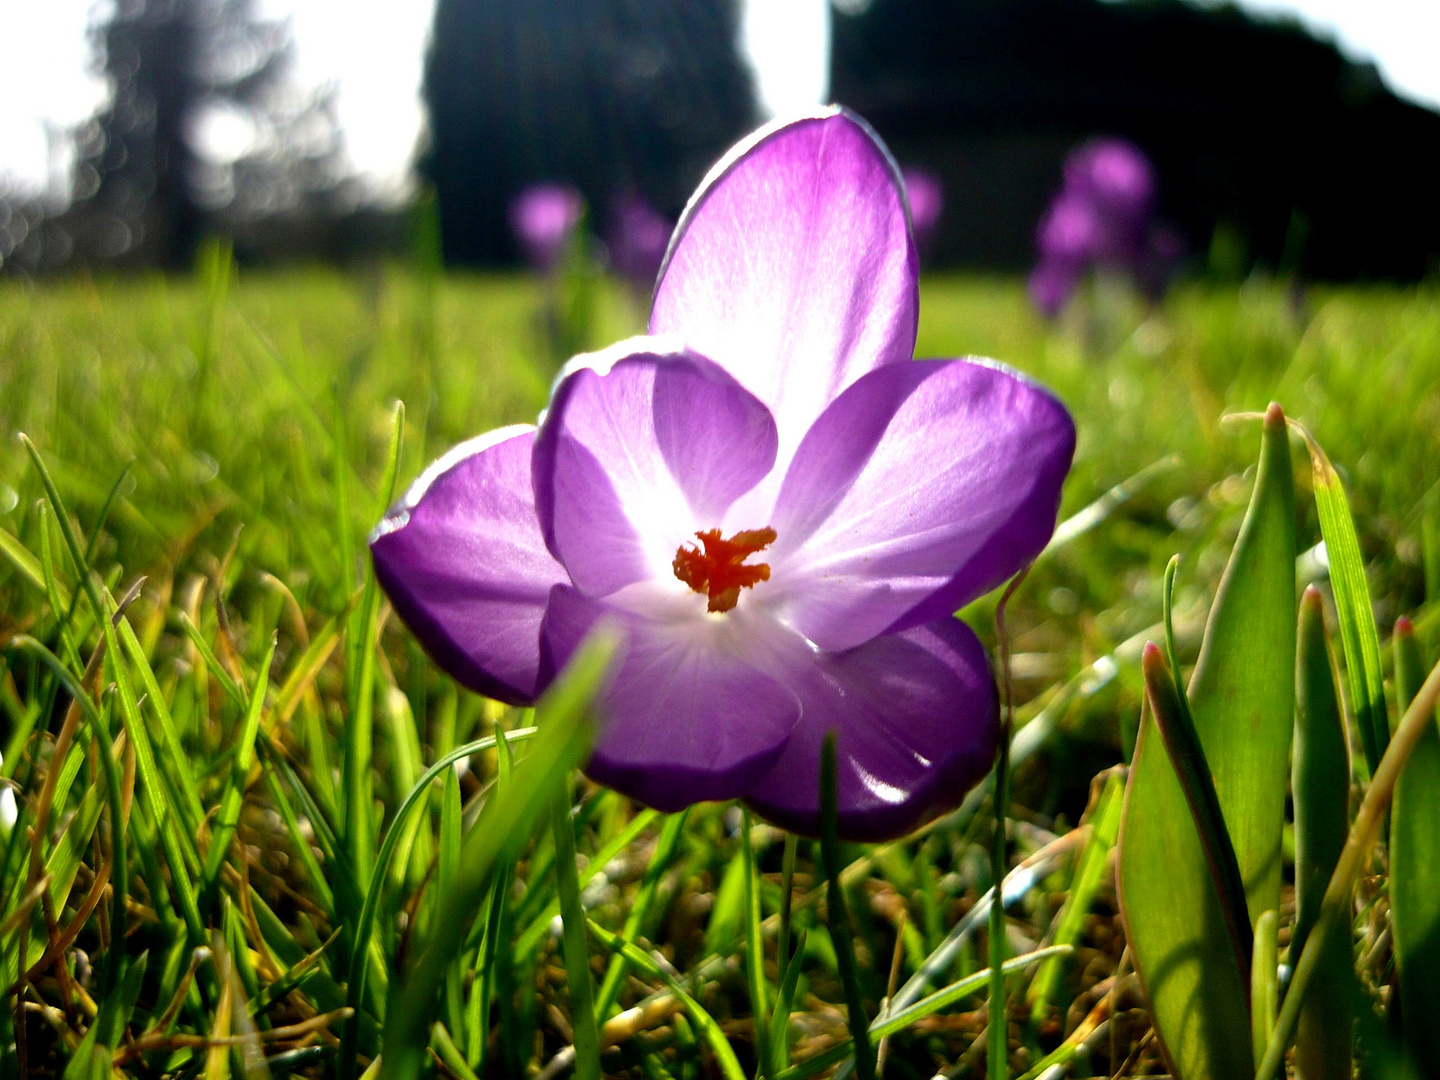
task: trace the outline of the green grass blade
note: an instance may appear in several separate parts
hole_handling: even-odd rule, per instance
[[[776,1075],[789,1065],[789,1023],[802,966],[802,961],[808,936],[808,930],[802,929],[797,941],[796,954],[788,963],[784,963],[774,1009],[770,1024],[770,1043],[773,1054],[780,1067]]]
[[[568,798],[562,789],[551,804],[551,822],[556,854],[555,866],[562,921],[563,955],[567,976],[571,1010],[571,1025],[575,1050],[575,1072],[579,1080],[600,1080],[599,1035],[589,970],[589,956],[585,931],[585,920],[576,865],[576,846]]]
[[[895,1035],[957,1002],[985,990],[990,984],[993,973],[987,968],[957,981],[901,1010],[876,1021],[868,1030],[868,1037],[876,1041]],[[847,1040],[785,1070],[774,1080],[806,1080],[841,1062],[853,1053],[853,1043]],[[1072,950],[1064,946],[1051,946],[1008,959],[1002,969],[1002,975],[1009,976],[1022,972],[1034,964],[1050,958],[1068,956]]]
[[[156,718],[160,736],[158,760],[161,764],[177,797],[175,808],[189,836],[193,839],[198,833],[204,814],[190,762],[182,744],[166,699],[142,646],[127,617],[117,624],[121,642],[133,665],[140,674],[147,701]]]
[[[1440,728],[1431,723],[1418,742],[1396,783],[1390,830],[1390,897],[1396,967],[1398,972],[1404,1043],[1426,1075],[1440,1073],[1440,918],[1440,796]],[[1402,713],[1418,693],[1426,667],[1422,651],[1408,618],[1397,619],[1394,636],[1396,697]]]
[[[1432,669],[1399,722],[1388,749],[1368,786],[1324,895],[1318,920],[1295,966],[1291,984],[1281,1008],[1266,1055],[1255,1074],[1258,1080],[1268,1080],[1278,1068],[1295,1030],[1301,1008],[1332,939],[1350,922],[1352,889],[1371,856],[1371,850],[1378,839],[1399,778],[1417,745],[1434,728],[1436,708],[1440,705],[1440,664]]]
[[[1108,775],[1090,820],[1090,834],[1073,874],[1069,891],[1055,922],[1053,945],[1072,946],[1080,939],[1085,919],[1105,879],[1109,853],[1117,838],[1123,801],[1124,781],[1120,770],[1112,770]],[[1031,1003],[1031,1021],[1038,1023],[1043,1019],[1059,983],[1064,958],[1057,956],[1043,962],[1026,993]]]
[[[1323,449],[1309,432],[1296,425],[1305,439],[1311,460],[1316,508],[1328,558],[1352,707],[1366,753],[1368,768],[1372,776],[1389,742],[1388,716],[1385,701],[1379,638],[1355,525],[1343,482]]]
[[[748,810],[742,810],[741,837],[741,851],[744,862],[746,953],[746,971],[756,1042],[756,1053],[765,1075],[773,1077],[779,1070],[769,1041],[768,989],[764,969],[764,953],[759,885],[759,876],[755,866],[751,837],[752,824]]]
[[[180,910],[193,946],[203,945],[206,937],[190,876],[193,867],[200,865],[193,835],[184,828],[181,817],[173,811],[169,798],[169,789],[162,779],[148,731],[138,708],[129,673],[120,648],[115,622],[128,626],[122,615],[114,614],[102,620],[106,641],[106,661],[116,685],[124,728],[135,751],[141,783],[141,792],[160,838],[161,848],[171,872],[171,887],[180,905]]]
[[[255,759],[255,742],[264,706],[270,667],[276,650],[277,638],[272,634],[235,746],[230,778],[212,828],[202,876],[201,893],[207,900],[207,907],[213,904],[221,870],[237,828],[250,771]]]
[[[25,581],[42,594],[46,592],[46,581],[40,560],[29,551],[20,540],[6,530],[0,529],[0,552],[20,574]]]
[[[190,641],[202,658],[211,677],[215,678],[227,696],[243,714],[249,708],[249,700],[243,688],[235,682],[224,668],[215,654],[210,644],[185,612],[179,614],[179,623]]]
[[[382,1072],[386,1080],[416,1080],[421,1070],[437,993],[445,968],[453,961],[492,878],[492,870],[525,841],[539,817],[563,787],[570,771],[582,761],[590,741],[589,711],[607,676],[617,644],[612,636],[597,632],[585,643],[537,707],[538,732],[529,753],[515,768],[513,781],[488,802],[463,846],[454,889],[444,900],[432,935],[401,981],[393,983],[385,1020],[385,1049]]]
[[[659,812],[646,808],[636,815],[589,859],[579,876],[579,884],[582,890],[602,869],[618,856],[647,828],[659,817]],[[539,914],[530,919],[529,924],[517,941],[516,952],[522,955],[529,955],[549,934],[554,918],[561,913],[560,900],[558,896],[549,900]],[[601,1014],[597,1007],[597,1016]]]
[[[861,1080],[873,1080],[875,1071],[874,1049],[870,1041],[855,957],[848,911],[840,878],[841,864],[839,851],[835,741],[834,732],[826,734],[822,747],[820,794],[821,818],[821,855],[828,886],[826,899],[829,926],[847,1002],[847,1021],[852,1034],[856,1064],[855,1071]]]
[[[1320,592],[1312,586],[1302,595],[1298,625],[1296,691],[1296,726],[1292,765],[1294,815],[1296,917],[1289,948],[1289,963],[1295,966],[1319,917],[1323,895],[1343,848],[1349,827],[1351,761],[1349,743],[1337,696]],[[1321,977],[1331,992],[1311,995],[1299,1017],[1294,1061],[1298,1080],[1351,1080],[1354,1018],[1352,1007],[1353,962],[1349,940],[1337,933],[1327,949]]]
[[[358,666],[349,670],[352,680],[341,767],[344,796],[344,817],[342,835],[349,860],[361,880],[367,877],[373,864],[372,791],[373,716],[375,692],[375,655],[378,648],[377,626],[381,595],[372,569],[367,575],[360,606],[351,623],[350,657]]]
[[[622,953],[629,963],[651,977],[662,982],[682,1003],[714,1054],[722,1075],[728,1080],[745,1080],[745,1074],[728,1040],[719,1025],[671,972],[662,967],[636,945],[624,941],[617,935],[588,920],[587,925],[590,932],[605,948]]]
[[[1278,985],[1277,914],[1274,910],[1263,913],[1255,925],[1251,966],[1251,994],[1252,1046],[1256,1061],[1262,1057],[1272,1034],[1277,1011]]]
[[[366,961],[374,932],[375,917],[379,909],[391,859],[409,824],[409,814],[422,803],[435,779],[460,760],[496,746],[498,738],[491,736],[458,747],[437,761],[422,775],[401,804],[383,839],[355,927],[347,987],[347,1005],[356,1011],[357,1017],[364,998],[367,965]],[[538,727],[511,731],[504,738],[508,740],[529,738],[538,732]],[[460,880],[460,865],[457,861],[451,881],[452,885]]]
[[[642,933],[663,876],[677,851],[689,811],[685,810],[667,817],[627,917],[621,936],[625,942],[633,942]],[[623,952],[613,953],[596,1000],[596,1017],[607,1018],[613,1006],[629,964]]]

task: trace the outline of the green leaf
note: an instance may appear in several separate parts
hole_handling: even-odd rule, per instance
[[[1109,772],[1090,821],[1090,834],[1076,867],[1066,899],[1055,921],[1054,944],[1072,946],[1079,940],[1085,919],[1101,886],[1105,881],[1109,853],[1117,838],[1123,801],[1123,771],[1116,769]],[[1058,985],[1064,960],[1057,956],[1044,962],[1031,983],[1027,995],[1032,1004],[1031,1019],[1038,1023],[1043,1017]]]
[[[556,878],[562,916],[563,950],[571,1009],[571,1024],[575,1049],[575,1070],[578,1080],[601,1080],[599,1034],[595,1014],[585,930],[585,920],[576,865],[576,846],[568,796],[563,789],[555,795],[551,808],[552,830],[556,851]]]
[[[778,1070],[769,1039],[768,1000],[768,987],[764,969],[764,953],[758,871],[755,866],[751,837],[752,825],[748,810],[742,810],[741,849],[744,867],[746,947],[746,971],[755,1035],[757,1056],[766,1075],[773,1076]]]
[[[594,937],[607,949],[621,953],[629,963],[651,977],[662,981],[683,1005],[709,1045],[726,1080],[745,1080],[745,1075],[728,1040],[719,1025],[685,988],[680,980],[635,945],[587,920],[587,926]]]
[[[947,1007],[987,988],[994,974],[987,967],[947,986],[903,1009],[875,1021],[868,1030],[869,1038],[876,1041],[896,1034]],[[848,1040],[786,1069],[774,1080],[804,1080],[843,1060],[853,1052],[853,1044]],[[1051,946],[1008,959],[1003,966],[1001,974],[1008,977],[1020,973],[1036,963],[1055,957],[1068,955],[1073,950],[1064,946]]]
[[[1293,969],[1319,916],[1323,896],[1348,834],[1351,766],[1348,739],[1338,702],[1320,592],[1312,585],[1301,598],[1298,626],[1296,693],[1296,725],[1292,765],[1292,784],[1294,811],[1296,920],[1289,949],[1289,963]],[[1298,1020],[1295,1058],[1296,1076],[1302,1080],[1351,1080],[1353,1020],[1350,987],[1354,979],[1350,943],[1338,934],[1328,945],[1319,976],[1331,992],[1309,995]]]
[[[873,1080],[875,1073],[875,1059],[866,1021],[846,901],[840,878],[841,869],[838,828],[835,735],[833,731],[826,734],[822,747],[820,779],[821,837],[822,862],[828,885],[826,900],[829,928],[836,952],[837,964],[846,995],[847,1019],[854,1045],[855,1071],[861,1080]]]
[[[493,794],[464,842],[453,888],[444,899],[430,937],[401,980],[393,981],[387,1008],[382,1076],[385,1080],[415,1080],[421,1074],[438,992],[446,967],[455,960],[474,914],[480,907],[496,866],[513,855],[530,834],[539,817],[562,789],[571,770],[581,763],[590,745],[589,711],[606,678],[617,646],[614,636],[601,630],[593,633],[537,706],[537,735],[530,751],[515,768],[513,782]]]
[[[1266,1054],[1256,1074],[1258,1080],[1266,1080],[1277,1070],[1296,1028],[1299,1013],[1327,948],[1349,923],[1352,912],[1351,896],[1356,882],[1369,863],[1372,848],[1379,838],[1399,778],[1417,745],[1434,728],[1436,711],[1440,706],[1440,663],[1430,672],[1399,721],[1388,749],[1364,794],[1339,859],[1327,885],[1316,924],[1295,965],[1290,987],[1282,1004]]]
[[[213,902],[219,876],[237,827],[251,768],[254,762],[254,749],[268,684],[269,669],[276,649],[276,638],[273,634],[260,670],[237,741],[229,781],[213,826],[203,872],[201,894]]]
[[[411,811],[421,804],[434,780],[459,760],[495,746],[498,737],[488,737],[458,747],[432,765],[420,778],[403,801],[383,839],[355,927],[347,986],[347,1005],[355,1010],[358,1019],[360,1006],[364,999],[366,972],[366,957],[371,947],[375,918],[380,905],[390,862],[401,838],[406,832]],[[508,736],[500,736],[500,740],[524,738],[534,735],[537,729],[529,728],[510,732]],[[449,882],[457,881],[461,875],[458,857]],[[342,1054],[352,1054],[353,1045],[347,1041],[342,1047]],[[356,1027],[353,1023],[347,1027],[346,1040],[352,1039]]]
[[[1392,808],[1390,838],[1390,896],[1396,964],[1398,969],[1404,1042],[1427,1076],[1440,1071],[1440,899],[1440,728],[1431,723],[1416,745],[1397,781]],[[1409,620],[1402,617],[1396,624],[1394,637],[1396,694],[1402,714],[1417,693],[1427,668]]]
[[[1150,643],[1143,654],[1142,665],[1151,715],[1164,743],[1172,769],[1182,789],[1197,834],[1220,908],[1227,936],[1242,979],[1249,978],[1253,940],[1246,910],[1245,892],[1237,860],[1206,759],[1177,682],[1165,664],[1157,647]]]
[[[1311,460],[1316,508],[1328,558],[1353,713],[1361,733],[1369,770],[1373,775],[1390,739],[1378,634],[1356,530],[1343,483],[1322,447],[1306,429],[1295,425],[1305,439]]]
[[[1210,614],[1189,694],[1189,707],[1241,873],[1251,925],[1261,912],[1279,907],[1281,847],[1294,703],[1295,625],[1295,509],[1292,466],[1283,412],[1273,404],[1265,416],[1259,464],[1251,500]],[[1220,1080],[1253,1074],[1248,980],[1230,942],[1223,913],[1185,795],[1152,718],[1143,717],[1122,816],[1119,881],[1123,915],[1135,965],[1151,1003],[1157,1031],[1174,1073],[1185,1080]]]
[[[1273,910],[1262,913],[1255,926],[1251,970],[1252,1047],[1257,1060],[1263,1056],[1272,1033],[1277,1012],[1278,988],[1277,913]]]
[[[633,942],[642,932],[648,915],[657,893],[661,878],[672,860],[679,845],[688,812],[688,809],[667,817],[629,912],[621,937],[625,942]],[[606,1018],[619,992],[621,982],[628,968],[628,961],[622,951],[613,954],[596,1001],[597,1017]]]

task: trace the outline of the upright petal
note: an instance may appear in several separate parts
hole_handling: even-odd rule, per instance
[[[1054,528],[1062,484],[1074,454],[1075,430],[1066,408],[1046,391],[1002,366],[956,359],[893,365],[868,374],[837,399],[807,434],[783,482],[772,522],[779,538],[770,555],[772,577],[765,597],[777,614],[823,648],[838,650],[946,615],[1005,581],[1042,551]]]
[[[801,712],[795,693],[757,668],[747,654],[756,646],[754,629],[734,619],[709,620],[683,611],[673,618],[654,618],[586,597],[569,586],[556,586],[542,632],[546,671],[559,669],[596,621],[607,618],[620,624],[626,640],[623,661],[597,707],[602,727],[585,772],[593,779],[668,813],[699,801],[737,797],[769,767]]]
[[[671,567],[677,549],[700,529],[716,527],[728,505],[770,471],[776,452],[775,424],[767,409],[719,366],[691,352],[638,351],[595,364],[579,363],[560,383],[536,441],[534,475],[538,514],[551,551],[563,562],[576,586],[590,596],[604,596],[647,577],[673,578]]]
[[[795,654],[777,657],[789,669],[778,675],[799,697],[804,712],[768,772],[751,785],[744,799],[767,819],[794,831],[815,836],[819,828],[818,792],[821,747],[826,732],[836,732],[839,834],[849,840],[876,841],[903,835],[931,817],[956,806],[991,766],[998,739],[998,702],[984,650],[972,631],[957,619],[949,618],[877,639],[844,653]]]
[[[721,364],[773,411],[780,429],[780,459],[783,463],[823,407],[856,378],[880,365],[912,357],[918,312],[917,260],[898,169],[874,133],[857,117],[833,108],[814,115],[764,128],[737,145],[710,173],[680,219],[656,287],[650,332],[679,334],[693,348]]]
[[[526,425],[500,429],[459,445],[427,469],[373,531],[370,543],[377,578],[400,616],[440,666],[466,686],[488,696],[514,704],[529,704],[537,694],[540,623],[552,586],[569,578],[546,549],[535,514],[530,468],[534,429]]]

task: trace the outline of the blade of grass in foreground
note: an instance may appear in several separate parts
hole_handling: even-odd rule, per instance
[[[1396,783],[1390,833],[1390,895],[1396,966],[1398,970],[1404,1042],[1426,1075],[1440,1073],[1440,951],[1440,850],[1435,842],[1440,826],[1440,727],[1429,724]],[[1394,636],[1396,694],[1401,709],[1406,709],[1418,692],[1425,659],[1408,618],[1397,619]]]
[[[752,823],[748,810],[742,810],[741,836],[745,878],[746,970],[755,1033],[756,1053],[766,1076],[773,1076],[778,1070],[770,1042],[767,1003],[767,988],[764,967],[763,937],[758,875],[751,840]]]
[[[1379,640],[1359,542],[1343,482],[1325,452],[1313,435],[1300,424],[1290,421],[1305,441],[1311,458],[1316,509],[1326,549],[1354,715],[1362,737],[1370,773],[1374,773],[1390,739]]]
[[[1258,1080],[1268,1080],[1277,1072],[1294,1031],[1306,994],[1325,953],[1328,938],[1348,922],[1352,889],[1379,835],[1397,781],[1416,746],[1435,725],[1435,711],[1440,701],[1440,663],[1431,671],[1399,723],[1389,747],[1367,789],[1323,899],[1317,923],[1300,956],[1264,1058],[1255,1075]]]
[[[624,956],[629,963],[651,977],[660,980],[684,1006],[710,1046],[722,1073],[729,1080],[745,1080],[745,1075],[721,1027],[686,990],[681,981],[634,944],[624,941],[617,935],[588,920],[586,926],[603,947]]]
[[[868,1037],[876,1041],[896,1034],[949,1006],[987,988],[994,974],[986,968],[947,986],[904,1009],[877,1021],[868,1028]],[[853,1044],[847,1040],[787,1069],[776,1076],[773,1080],[807,1080],[843,1060],[853,1052]],[[1044,948],[1012,958],[1003,965],[1001,974],[1007,977],[1019,973],[1036,963],[1050,958],[1067,956],[1073,951],[1071,947],[1058,945]]]
[[[869,1038],[853,945],[848,911],[840,878],[841,868],[838,834],[837,783],[835,738],[833,731],[826,735],[822,747],[820,790],[821,822],[821,855],[828,886],[826,899],[829,927],[846,996],[848,1024],[852,1034],[856,1064],[855,1070],[861,1080],[873,1080],[875,1068],[874,1049]]]
[[[1086,915],[1106,877],[1105,869],[1118,832],[1124,787],[1123,772],[1117,768],[1109,772],[1090,821],[1091,831],[1084,850],[1077,863],[1066,898],[1055,923],[1054,944],[1073,945],[1080,938]],[[1027,995],[1031,1002],[1031,1022],[1039,1023],[1046,1014],[1051,998],[1058,986],[1062,969],[1062,960],[1057,957],[1044,962],[1032,982]]]
[[[589,958],[576,864],[576,847],[566,782],[562,784],[551,805],[552,829],[556,851],[555,869],[562,916],[563,957],[567,975],[575,1050],[575,1072],[578,1080],[600,1080],[599,1039],[589,967]]]
[[[430,786],[437,777],[457,761],[495,746],[498,740],[491,736],[457,747],[436,762],[422,775],[401,804],[382,842],[361,911],[356,923],[347,988],[347,1004],[357,1016],[364,997],[367,966],[365,960],[374,932],[374,919],[380,903],[390,863],[400,838],[406,830],[410,813],[428,793]],[[352,1059],[358,1023],[348,1024],[341,1061]],[[529,738],[537,732],[536,727],[512,731],[504,738],[513,739]],[[458,859],[451,881],[458,877]]]
[[[659,886],[660,880],[676,852],[689,811],[685,810],[667,817],[629,913],[621,936],[624,941],[632,943],[641,932]],[[623,952],[615,952],[612,956],[596,1001],[596,1017],[607,1018],[617,996],[629,963]]]
[[[592,634],[537,707],[538,731],[529,753],[516,767],[513,781],[489,801],[464,842],[452,892],[444,898],[431,937],[393,991],[388,1002],[381,1076],[388,1080],[416,1080],[422,1071],[438,992],[446,967],[454,961],[472,918],[482,901],[494,867],[528,837],[541,813],[561,792],[571,770],[582,762],[590,742],[589,711],[607,675],[618,641],[603,629]]]
[[[277,638],[273,634],[262,664],[238,740],[230,777],[211,835],[210,845],[206,856],[201,888],[202,907],[213,904],[221,870],[237,828],[249,772],[254,760],[254,746],[268,685],[269,671],[277,645]]]
[[[1288,953],[1290,966],[1296,965],[1319,915],[1323,894],[1344,846],[1349,826],[1351,771],[1349,740],[1337,699],[1331,656],[1325,630],[1322,595],[1313,585],[1302,596],[1299,615],[1296,686],[1296,726],[1292,762],[1294,822],[1296,916]],[[1350,1080],[1352,1069],[1354,966],[1351,944],[1346,935],[1336,934],[1326,949],[1321,977],[1331,992],[1312,996],[1300,1014],[1294,1064],[1299,1080]],[[1396,880],[1392,875],[1392,905],[1399,906],[1394,893]]]

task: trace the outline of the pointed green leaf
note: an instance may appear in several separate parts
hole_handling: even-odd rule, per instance
[[[1189,693],[1189,705],[1244,884],[1250,924],[1264,911],[1279,907],[1281,847],[1294,703],[1295,623],[1295,509],[1292,468],[1283,412],[1274,404],[1265,415],[1260,457],[1251,501],[1212,608]],[[1158,1034],[1175,1073],[1184,1080],[1212,1080],[1253,1074],[1248,978],[1243,976],[1225,928],[1223,913],[1185,795],[1152,719],[1142,719],[1122,819],[1119,879],[1123,914],[1136,967],[1150,1000]]]
[[[1302,597],[1298,624],[1295,734],[1292,771],[1295,835],[1296,920],[1289,949],[1289,962],[1293,969],[1319,916],[1323,896],[1349,832],[1350,761],[1349,744],[1337,698],[1320,591],[1311,586]],[[1328,946],[1321,978],[1334,992],[1310,995],[1299,1018],[1295,1057],[1297,1080],[1349,1080],[1352,1072],[1351,1052],[1353,1020],[1350,994],[1345,991],[1353,976],[1349,942],[1339,934]]]
[[[1440,965],[1440,847],[1436,841],[1440,834],[1440,729],[1432,723],[1419,740],[1397,781],[1392,808],[1390,839],[1390,891],[1394,945],[1399,978],[1404,1042],[1427,1076],[1440,1072]],[[1402,714],[1417,693],[1427,669],[1410,621],[1402,617],[1395,626],[1395,689]]]
[[[1379,640],[1359,543],[1343,482],[1321,446],[1308,431],[1296,424],[1305,439],[1311,459],[1316,507],[1329,565],[1354,716],[1360,730],[1370,772],[1374,773],[1390,739],[1385,701]]]

